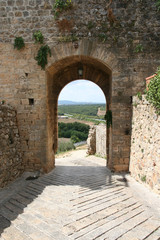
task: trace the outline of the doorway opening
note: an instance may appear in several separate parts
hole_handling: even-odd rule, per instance
[[[110,111],[112,102],[111,101],[112,77],[112,73],[110,68],[100,61],[92,57],[86,56],[70,56],[56,62],[47,69],[47,110],[48,148],[48,162],[55,162],[55,154],[57,150],[58,146],[58,98],[61,91],[67,84],[72,82],[76,80],[81,80],[83,79],[88,80],[100,87],[104,94],[106,101],[106,109]],[[112,161],[112,140],[111,127],[109,130],[107,127],[107,141],[106,145],[107,153],[107,166],[111,169]]]
[[[76,148],[86,148],[87,154],[91,155],[95,154],[102,157],[106,158],[107,154],[106,149],[106,121],[104,117],[106,113],[106,100],[103,92],[97,84],[87,80],[77,80],[73,81],[65,86],[60,93],[58,100],[58,147],[57,154]]]

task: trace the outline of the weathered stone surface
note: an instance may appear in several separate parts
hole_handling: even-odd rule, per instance
[[[100,1],[90,0],[88,1],[72,0],[73,8],[62,12],[57,20],[61,20],[65,18],[73,22],[73,28],[70,32],[81,38],[86,37],[95,40],[95,38],[106,41],[109,47],[113,45],[130,48],[133,44],[143,43],[145,48],[149,44],[152,49],[159,46],[158,42],[159,40],[159,20],[156,6],[154,1],[128,1],[122,0],[112,1],[112,4],[109,6],[112,12],[109,13],[109,8],[107,8],[108,2],[104,0]],[[46,1],[42,0],[24,1],[20,0],[14,1],[9,0],[0,2],[0,18],[1,40],[7,42],[12,42],[15,36],[21,35],[22,30],[23,32],[23,37],[28,41],[33,41],[32,34],[35,30],[40,30],[44,33],[47,40],[52,41],[56,38],[61,36],[62,33],[59,32],[56,22],[54,19],[53,9],[53,5],[55,1],[51,0]],[[35,17],[38,17],[38,21],[34,21]],[[150,45],[151,40],[154,44]],[[17,16],[16,12],[20,12]],[[5,27],[3,26],[5,21]]]
[[[21,148],[21,144],[18,127],[15,109],[8,105],[4,105],[0,104],[0,187],[4,187],[5,186],[10,182],[14,180],[23,173],[24,169],[23,155],[22,152]]]
[[[0,98],[13,105],[17,111],[17,116],[26,170],[40,170],[41,168],[46,172],[51,170],[54,166],[54,154],[57,148],[57,102],[60,91],[70,82],[79,79],[78,70],[80,65],[83,65],[84,73],[83,78],[91,81],[97,84],[104,92],[108,106],[112,110],[113,118],[113,122],[112,129],[109,133],[107,146],[109,158],[109,166],[112,170],[121,171],[128,170],[130,154],[130,142],[131,118],[132,114],[131,99],[132,96],[145,88],[145,83],[144,79],[155,71],[160,64],[159,43],[160,21],[156,6],[154,1],[147,0],[143,1],[127,1],[123,0],[112,1],[110,8],[113,14],[109,17],[109,9],[107,9],[105,0],[73,1],[73,8],[62,12],[57,20],[54,19],[53,12],[53,7],[54,1],[50,0],[23,0],[9,1],[0,1],[0,27],[1,31],[0,40]],[[36,30],[41,30],[47,44],[51,47],[52,57],[48,61],[46,71],[42,71],[35,60],[39,47],[32,38],[33,34]],[[13,48],[13,43],[16,36],[22,36],[25,41],[25,48],[19,51]],[[68,31],[60,31],[58,22],[64,19],[73,23],[73,28]],[[137,46],[141,47],[139,52],[136,52]],[[30,100],[34,100],[34,104],[30,106]],[[71,38],[68,44],[66,36]],[[77,40],[73,41],[75,36]]]
[[[101,124],[99,125],[95,125],[91,127],[89,133],[87,141],[88,148],[87,153],[90,155],[96,154],[102,157],[105,157],[106,159],[107,154],[106,149],[107,151],[107,141],[106,130],[106,126],[105,124]]]
[[[154,109],[146,100],[144,95],[141,102],[138,97],[134,97],[133,108],[132,130],[131,147],[130,170],[131,174],[136,180],[141,182],[148,186],[156,192],[160,194],[160,116],[157,115]]]
[[[92,155],[96,153],[96,126],[92,126],[89,131],[88,140],[87,138],[87,143],[88,147],[87,154]]]
[[[6,189],[0,191],[0,240],[69,240],[83,239],[90,240],[97,239],[102,240],[106,239],[113,240],[119,239],[128,240],[138,240],[143,239],[158,240],[160,236],[160,198],[155,194],[150,192],[142,185],[138,183],[127,174],[113,174],[106,168],[105,159],[93,156],[86,156],[86,150],[78,150],[71,153],[68,157],[56,159],[56,168],[51,172],[33,181],[25,181],[21,179],[17,181],[19,184],[10,186]]]
[[[105,124],[101,124],[97,126],[96,127],[96,154],[106,158],[107,154],[107,139],[106,130],[106,126]]]

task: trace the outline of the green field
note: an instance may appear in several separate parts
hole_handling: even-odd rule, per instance
[[[97,116],[97,112],[99,107],[100,107],[102,111],[103,110],[105,109],[105,104],[90,104],[86,105],[59,105],[58,108],[58,115],[64,115],[65,113],[73,115],[76,114],[78,114],[90,116]]]
[[[68,115],[69,118],[82,120],[90,122],[93,122],[95,124],[99,124],[100,122],[104,122],[104,117],[102,116],[97,116],[98,108],[102,109],[100,110],[104,110],[106,109],[106,105],[104,104],[89,104],[85,105],[59,105],[58,108],[58,114],[59,116]]]
[[[98,108],[102,109],[100,110],[105,110],[107,105],[103,104],[88,104],[86,105],[59,105],[58,108],[58,115],[61,116],[68,116],[68,119],[59,119],[58,126],[58,136],[59,138],[58,149],[57,153],[69,151],[69,150],[74,149],[74,143],[84,141],[88,138],[89,129],[92,124],[98,124],[105,121],[103,116],[99,117],[97,116]],[[78,120],[79,122],[76,121]]]

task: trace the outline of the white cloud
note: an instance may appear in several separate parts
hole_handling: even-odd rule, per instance
[[[105,103],[105,97],[101,89],[95,84],[90,81],[82,80],[76,80],[66,85],[62,90],[59,96],[59,100],[68,100],[72,101],[89,102],[98,102]]]

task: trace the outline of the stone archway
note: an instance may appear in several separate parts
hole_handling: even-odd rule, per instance
[[[124,74],[124,67],[121,58],[116,57],[112,52],[102,46],[95,44],[91,42],[81,41],[76,49],[73,44],[69,43],[64,46],[60,44],[52,49],[53,54],[49,61],[48,68],[46,68],[46,113],[47,118],[46,153],[46,158],[44,167],[44,171],[50,171],[54,166],[54,154],[57,148],[57,132],[58,126],[57,115],[58,97],[60,92],[66,84],[74,80],[83,79],[89,80],[97,84],[102,90],[106,98],[108,109],[112,110],[112,128],[107,131],[107,151],[108,161],[107,166],[114,171],[128,171],[130,155],[131,124],[132,112],[131,103],[132,87],[129,74],[126,70]],[[83,66],[83,76],[79,77],[77,70]]]
[[[96,59],[92,57],[82,56],[72,56],[64,59],[60,60],[51,66],[47,71],[47,103],[48,109],[47,107],[48,112],[47,117],[48,115],[48,149],[49,159],[52,159],[54,162],[54,154],[57,150],[58,130],[57,114],[58,102],[58,97],[61,91],[66,85],[72,81],[79,79],[85,79],[91,81],[100,87],[104,94],[106,99],[107,105],[107,109],[111,109],[111,80],[112,76],[111,69],[107,66]],[[111,165],[111,154],[109,149],[111,149],[110,144],[110,137],[109,130],[108,129],[107,138],[107,152],[108,166]],[[79,76],[79,70],[83,68],[83,74]],[[96,100],[96,95],[95,98]]]

